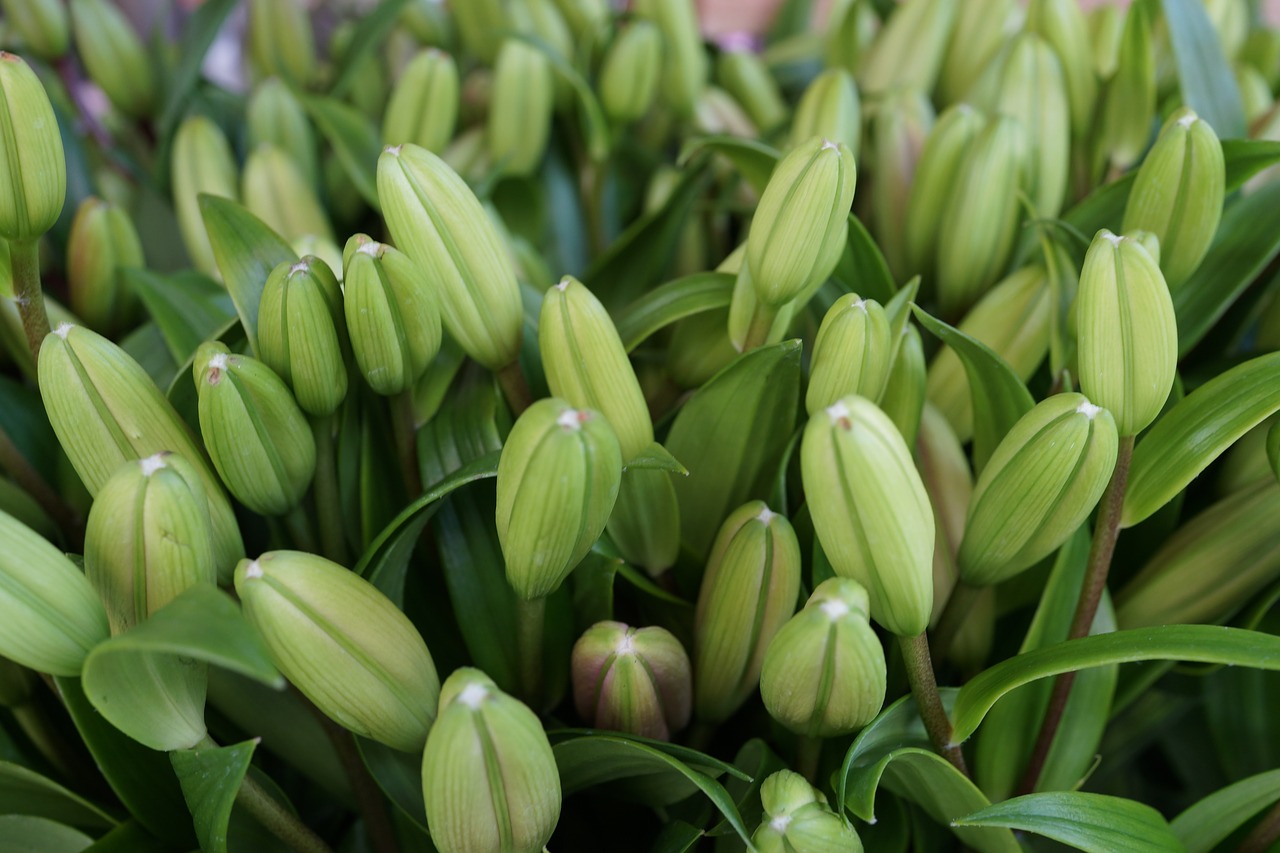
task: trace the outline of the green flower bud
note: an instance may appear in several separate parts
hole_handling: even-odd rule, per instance
[[[460,668],[447,679],[441,689],[438,718],[428,738],[422,764],[422,785],[431,840],[442,853],[541,853],[558,824],[561,805],[560,781],[555,759],[540,721],[527,706],[500,690],[484,673],[472,668]]]
[[[54,112],[42,84],[24,60],[13,54],[0,51],[0,163],[4,164],[0,171],[0,237],[12,241],[36,239],[50,229],[61,213],[66,193],[66,171],[62,141]]]
[[[115,344],[86,328],[63,323],[44,340],[39,361],[39,388],[49,420],[63,450],[91,496],[96,496],[123,463],[167,451],[178,454],[197,469],[203,485],[214,536],[215,561],[221,578],[229,578],[236,561],[243,556],[244,548],[231,503],[190,430],[140,365]]]
[[[509,39],[502,44],[497,57],[487,132],[489,155],[495,166],[507,175],[530,175],[538,168],[546,149],[554,106],[554,73],[550,62],[541,50],[521,40]]]
[[[1091,46],[1094,71],[1098,80],[1107,81],[1115,74],[1118,65],[1120,44],[1125,25],[1127,7],[1116,4],[1101,4],[1090,9],[1087,16],[1088,42]]]
[[[1070,158],[1071,116],[1062,66],[1054,52],[1046,42],[1037,36],[1029,33],[1017,37],[1003,66],[997,101],[999,111],[1018,120],[1026,132],[1027,148],[1027,172],[1026,189],[1037,213],[1044,218],[1052,218],[1060,212],[1065,197]]]
[[[696,105],[692,123],[695,130],[706,135],[728,135],[751,139],[756,138],[760,133],[741,105],[730,95],[722,89],[714,86],[708,86]]]
[[[816,136],[844,144],[856,159],[861,137],[861,107],[853,75],[841,68],[831,68],[815,77],[803,94],[796,109],[791,128],[791,145],[795,147]]]
[[[315,41],[307,4],[289,0],[250,0],[248,27],[249,54],[258,72],[265,77],[276,76],[296,85],[305,86],[313,81],[318,68],[315,50]]]
[[[444,327],[471,358],[496,371],[516,360],[521,344],[523,312],[519,288],[509,256],[497,231],[470,188],[439,158],[418,146],[406,145],[385,149],[378,162],[378,190],[388,228],[396,244],[422,268],[428,279],[439,283]]]
[[[872,187],[872,220],[878,242],[895,277],[901,279],[907,275],[906,240],[906,216],[917,167],[925,141],[934,122],[933,107],[925,96],[914,91],[905,90],[888,95],[880,102],[871,125],[871,155],[874,159],[877,179]]]
[[[587,43],[592,43],[600,29],[608,23],[610,16],[607,0],[555,0],[556,5],[572,32],[576,41]]]
[[[1237,58],[1241,62],[1255,69],[1263,75],[1269,89],[1273,89],[1280,84],[1280,29],[1258,27],[1250,30]]]
[[[285,383],[263,363],[248,356],[233,354],[220,342],[207,342],[198,349],[192,366],[198,393],[199,420],[204,441],[219,475],[233,495],[248,508],[263,515],[284,515],[298,505],[310,484],[316,465],[315,445],[309,425]]]
[[[873,300],[864,300],[856,294],[845,294],[838,299],[826,313],[817,334],[810,364],[810,379],[805,401],[807,411],[811,415],[850,394],[858,394],[871,400],[878,400],[883,390],[893,361],[893,351],[889,321],[882,306]]]
[[[665,741],[688,724],[691,713],[692,690],[690,661],[682,645],[669,631],[659,627],[632,628],[621,622],[606,621],[597,623],[587,630],[572,648],[572,673],[574,700],[579,716],[594,728],[616,730]]]
[[[6,22],[20,37],[27,49],[45,61],[54,61],[67,53],[69,42],[69,29],[66,8],[61,0],[3,0],[0,5],[3,9]]]
[[[967,104],[960,104],[950,108],[941,115],[926,138],[917,161],[906,209],[904,229],[904,250],[908,268],[932,280],[935,270],[938,237],[948,208],[955,193],[961,167],[975,139],[987,123],[982,115]]]
[[[604,58],[600,73],[599,88],[602,107],[611,119],[619,123],[635,122],[646,114],[653,103],[662,69],[663,53],[662,37],[657,27],[648,21],[637,20],[626,27],[614,40]]]
[[[794,612],[800,584],[801,554],[794,530],[785,517],[772,511],[761,501],[753,501],[732,512],[721,526],[711,550],[698,597],[695,626],[695,710],[699,721],[716,724],[728,718],[755,692],[768,644]]]
[[[87,519],[84,556],[85,574],[102,599],[113,634],[120,634],[152,614],[191,586],[216,583],[212,534],[207,502],[198,470],[178,454],[165,452],[124,464],[100,490]]]
[[[503,0],[470,0],[466,2],[450,4],[449,9],[457,28],[458,34],[465,50],[484,63],[491,64],[497,55],[504,33],[510,29],[509,13]]]
[[[107,333],[123,329],[136,310],[137,300],[133,292],[124,285],[120,272],[124,268],[145,266],[143,250],[135,227],[126,212],[97,198],[88,197],[81,205],[72,223],[67,249],[67,275],[72,309],[90,325]]]
[[[454,36],[454,21],[444,4],[431,0],[411,0],[403,9],[398,20],[406,33],[420,45],[432,46],[443,49],[452,43]]]
[[[0,654],[22,665],[38,671],[60,676],[78,676],[86,656],[93,647],[110,635],[106,615],[91,585],[76,567],[55,547],[7,514],[0,511],[0,541],[5,545],[0,551]]]
[[[221,278],[205,228],[198,200],[199,195],[206,194],[238,200],[238,171],[225,135],[209,118],[197,115],[183,120],[174,137],[172,163],[173,201],[185,247],[196,267],[207,274]]]
[[[1109,160],[1114,170],[1123,170],[1135,163],[1145,150],[1156,109],[1156,67],[1149,17],[1144,4],[1129,7],[1118,51],[1116,69],[1107,86],[1098,123],[1096,156],[1105,162]]]
[[[72,22],[77,52],[90,78],[103,90],[114,106],[130,116],[139,117],[149,115],[156,101],[156,83],[146,49],[130,21],[116,5],[105,0],[71,0]]]
[[[1057,550],[1088,517],[1105,490],[1115,467],[1119,440],[1111,413],[1093,404],[1081,394],[1067,393],[1047,398],[1018,420],[996,448],[976,484],[958,557],[961,579],[973,586],[997,584],[1028,568]]]
[[[824,796],[810,785],[801,775],[789,770],[781,770],[765,779],[760,790],[764,811],[762,822],[752,837],[752,844],[761,853],[862,853],[863,846],[854,828],[828,808]]]
[[[1235,77],[1237,86],[1240,91],[1246,126],[1251,126],[1260,118],[1267,114],[1275,104],[1275,98],[1267,81],[1261,72],[1249,65],[1237,64],[1235,68]]]
[[[1095,236],[1084,261],[1077,297],[1079,378],[1081,389],[1088,398],[1112,413],[1121,436],[1135,435],[1156,418],[1168,397],[1175,375],[1177,359],[1177,327],[1171,297],[1156,262],[1142,245],[1131,237],[1119,237],[1104,229]]]
[[[274,77],[263,81],[255,88],[246,108],[246,120],[249,149],[254,151],[264,144],[270,144],[289,155],[312,188],[318,184],[319,169],[315,137],[306,111],[286,82]]]
[[[572,63],[578,55],[579,47],[574,41],[572,32],[553,0],[523,0],[509,6],[515,28],[518,32],[530,35],[552,49],[552,53],[559,59]],[[553,72],[552,79],[555,105],[561,110],[574,109],[576,104],[572,86],[564,75]]]
[[[663,470],[644,468],[624,469],[616,504],[606,526],[610,537],[627,562],[640,566],[656,577],[672,566],[678,557],[680,545],[680,521],[678,501],[671,474]]]
[[[835,3],[829,13],[826,42],[824,49],[825,65],[830,68],[840,68],[857,77],[867,50],[880,29],[880,20],[873,4],[855,1],[844,4],[843,9]]]
[[[884,650],[869,623],[867,592],[855,581],[843,578],[830,578],[816,588],[803,609],[786,623],[769,644],[760,678],[761,695],[771,716],[794,732],[811,737],[836,737],[853,733],[875,718],[884,702],[887,680]]]
[[[935,523],[929,500],[910,453],[892,421],[870,401],[852,394],[810,418],[801,445],[802,478],[816,533],[836,574],[856,580],[869,591],[871,617],[893,634],[914,638],[926,629],[933,604],[932,569]]]
[[[300,407],[309,414],[319,416],[333,414],[347,395],[348,379],[345,358],[346,336],[342,294],[337,280],[326,264],[311,255],[296,263],[284,262],[277,266],[268,277],[262,293],[258,318],[259,353],[262,361],[289,385]]]
[[[937,409],[926,403],[922,410],[920,426],[915,446],[919,468],[925,475],[926,491],[934,511],[936,531],[933,565],[934,608],[930,618],[933,626],[940,617],[957,580],[955,557],[962,539],[973,488],[973,478],[968,458],[960,440]]]
[[[1026,30],[1044,39],[1056,55],[1060,63],[1069,107],[1072,135],[1078,138],[1084,135],[1093,121],[1096,101],[1098,97],[1090,35],[1083,9],[1076,0],[1033,0],[1028,7]]]
[[[240,563],[235,572],[235,588],[249,623],[264,641],[274,663],[287,678],[328,717],[354,733],[412,754],[422,749],[435,717],[441,685],[429,650],[411,621],[372,584],[337,564],[314,555],[293,551],[275,551]]]
[[[518,418],[504,445],[498,469],[496,523],[509,583],[525,600],[543,598],[556,590],[598,539],[615,504],[620,486],[622,461],[617,438],[608,422],[595,411],[573,409],[565,401],[549,398],[534,403]]]
[[[245,207],[289,242],[312,234],[333,241],[333,231],[323,207],[307,179],[294,160],[283,150],[270,143],[262,143],[250,154],[245,163],[242,180],[242,190]]]
[[[941,105],[954,105],[971,97],[976,84],[1010,37],[1012,29],[1019,24],[1020,13],[1015,0],[966,0],[957,4],[956,17],[942,62],[937,82],[937,95]]]
[[[1140,229],[1153,233],[1161,245],[1160,267],[1170,288],[1175,289],[1191,276],[1207,253],[1220,222],[1224,200],[1225,168],[1221,145],[1212,128],[1189,108],[1184,107],[1173,114],[1165,124],[1156,142],[1140,167],[1126,206],[1123,228],[1127,232]]]
[[[640,18],[654,22],[662,33],[664,46],[663,73],[659,96],[679,118],[686,118],[692,115],[707,88],[708,60],[703,44],[693,0],[637,0],[633,9]]]
[[[392,91],[382,125],[383,143],[394,145],[411,143],[437,153],[442,152],[452,138],[458,117],[459,85],[457,66],[450,55],[434,48],[420,51],[407,65]]]
[[[750,228],[746,251],[756,296],[762,303],[777,308],[819,285],[830,275],[844,247],[847,230],[847,220],[855,188],[856,171],[852,155],[847,146],[814,138],[795,149],[778,163],[762,196]]]
[[[862,91],[870,95],[882,95],[896,89],[927,93],[933,90],[952,28],[958,3],[947,0],[906,0],[894,9],[870,47],[861,66],[859,81]]]
[[[739,44],[730,44],[720,53],[716,67],[716,77],[721,87],[743,106],[752,122],[762,131],[768,131],[783,123],[787,117],[788,109],[777,84],[761,57],[749,48]]]
[[[914,448],[919,430],[926,394],[926,370],[923,345],[919,331],[913,325],[907,325],[903,329],[884,390],[877,404],[895,425],[909,448]]]

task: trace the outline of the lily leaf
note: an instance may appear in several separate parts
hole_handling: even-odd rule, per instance
[[[645,340],[662,328],[694,314],[728,306],[731,301],[736,276],[727,273],[707,272],[683,277],[654,288],[624,310],[617,323],[617,330],[627,352],[631,352]]]
[[[30,853],[35,850],[44,853],[79,853],[89,848],[93,842],[91,838],[79,830],[42,817],[23,815],[0,815],[0,853]]]
[[[192,271],[163,277],[139,267],[122,270],[122,275],[130,288],[139,295],[169,348],[175,362],[180,365],[190,359],[199,345],[215,334],[236,316],[235,307],[226,290],[214,280],[200,273]]]
[[[954,822],[955,826],[1002,827],[1037,834],[1089,853],[1111,853],[1121,849],[1132,853],[1167,853],[1181,849],[1182,845],[1163,816],[1149,806],[1124,798],[1084,792],[1053,792],[1026,795],[992,805]]]
[[[177,775],[192,816],[201,849],[205,853],[226,853],[228,832],[233,805],[251,761],[258,739],[224,747],[210,746],[177,750],[170,753],[170,760]]]
[[[315,96],[304,96],[301,101],[315,124],[333,148],[338,160],[364,199],[376,212],[381,210],[376,184],[377,163],[382,151],[382,144],[379,132],[370,120],[353,107],[331,97]]]
[[[780,157],[779,151],[759,141],[728,135],[714,135],[693,138],[686,143],[680,152],[677,163],[683,165],[692,162],[702,154],[708,152],[723,155],[758,194],[762,193]]]
[[[1222,139],[1245,136],[1245,117],[1240,92],[1232,69],[1224,54],[1217,32],[1209,18],[1204,5],[1198,0],[1162,0],[1165,20],[1168,26],[1184,102],[1209,123]]]
[[[1264,809],[1280,799],[1280,769],[1260,773],[1241,780],[1209,795],[1186,809],[1170,822],[1173,832],[1190,853],[1209,853],[1237,829]]]
[[[0,761],[0,814],[20,814],[40,817],[74,826],[91,829],[114,827],[119,821],[95,805],[57,783],[26,767],[6,761]]]

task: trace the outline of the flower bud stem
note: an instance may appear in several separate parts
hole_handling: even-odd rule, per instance
[[[1237,853],[1263,853],[1271,847],[1280,837],[1280,803],[1276,803],[1253,828],[1237,849]]]
[[[38,363],[39,350],[44,339],[51,330],[46,310],[40,279],[38,240],[15,240],[10,243],[11,265],[15,302],[19,310],[27,340],[34,359]]]
[[[815,736],[800,735],[797,739],[796,766],[797,772],[801,773],[812,785],[816,783],[822,748],[822,738]]]
[[[1119,532],[1135,437],[1131,435],[1120,439],[1115,470],[1101,502],[1080,595],[1067,640],[1079,639],[1088,635],[1101,600]],[[1041,727],[1019,789],[1019,794],[1029,794],[1034,792],[1063,716],[1076,674],[1073,670],[1057,677]]]
[[[334,416],[312,417],[311,423],[315,440],[317,461],[313,489],[313,494],[319,523],[321,544],[325,557],[342,565],[347,565],[347,552],[337,480],[334,443],[333,438]]]
[[[543,642],[546,598],[538,598],[530,601],[517,597],[516,606],[517,639],[519,654],[521,698],[537,712],[541,710],[541,703]]]
[[[497,377],[505,398],[512,411],[513,416],[517,417],[527,409],[534,401],[518,359],[497,371]]]
[[[937,752],[948,760],[965,776],[969,775],[963,754],[958,744],[952,743],[952,727],[941,701],[933,670],[926,632],[912,637],[898,637],[912,692],[927,732]]]
[[[766,344],[778,313],[777,309],[757,301],[754,312],[743,343],[742,351],[747,352]]]
[[[413,401],[413,392],[411,387],[391,399],[393,432],[408,499],[412,501],[422,493],[422,486],[416,435],[416,416]]]

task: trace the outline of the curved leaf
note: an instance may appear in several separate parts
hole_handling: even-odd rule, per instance
[[[235,307],[224,288],[211,278],[194,271],[167,276],[161,276],[140,267],[121,270],[126,285],[141,297],[148,313],[159,329],[175,361],[180,365],[191,358],[197,347],[235,317]]]
[[[1208,853],[1251,818],[1280,799],[1280,768],[1246,778],[1210,794],[1185,810],[1170,822],[1173,831],[1190,853]]]
[[[1134,450],[1121,524],[1130,527],[1144,520],[1166,504],[1241,436],[1280,409],[1280,353],[1273,353],[1252,359],[1221,374],[1195,390],[1170,408],[1143,437]]]
[[[173,846],[157,838],[145,829],[142,824],[135,820],[131,820],[118,826],[99,838],[88,850],[88,853],[173,853]]]
[[[730,304],[736,276],[727,273],[705,272],[683,277],[664,284],[648,292],[625,309],[617,322],[617,330],[626,351],[631,352],[641,343],[660,329],[681,319],[701,312],[724,307]]]
[[[118,822],[115,818],[82,797],[40,774],[23,766],[6,761],[0,761],[0,814],[20,814],[40,817],[83,828],[97,829],[115,826]]]
[[[170,760],[181,785],[191,814],[201,849],[205,853],[225,853],[227,849],[227,837],[233,805],[259,740],[255,739],[225,747],[210,746],[170,752]]]
[[[762,193],[780,157],[780,152],[760,141],[729,135],[712,135],[692,138],[685,143],[678,156],[677,163],[682,166],[693,161],[701,155],[708,152],[724,156],[757,193]]]
[[[870,298],[887,305],[898,289],[881,250],[858,217],[851,213],[848,218],[848,232],[845,245],[831,277],[845,292],[855,292],[864,298]]]
[[[624,470],[639,469],[664,471],[684,476],[688,475],[688,469],[658,442],[652,442],[647,448],[624,465]]]
[[[1184,103],[1191,107],[1214,128],[1218,136],[1224,139],[1245,136],[1244,111],[1239,90],[1232,69],[1225,56],[1216,30],[1209,18],[1204,5],[1198,0],[1161,0],[1172,43]]]
[[[1026,795],[992,805],[954,822],[956,826],[1002,827],[1037,834],[1089,853],[1110,853],[1121,850],[1131,853],[1168,853],[1182,849],[1182,844],[1161,815],[1149,806],[1124,798],[1084,792],[1054,792]]]
[[[382,141],[378,130],[369,119],[353,107],[334,98],[319,96],[302,96],[302,103],[317,127],[333,148],[338,160],[366,202],[376,211],[381,210],[376,187],[377,163],[382,150]]]
[[[79,853],[92,845],[92,839],[77,829],[40,817],[21,815],[2,815],[0,819],[0,853],[73,853]]]
[[[355,741],[367,769],[378,786],[386,796],[403,814],[405,818],[423,830],[427,830],[422,785],[422,767],[421,756],[412,755],[369,739],[357,736]]]
[[[1280,162],[1280,141],[1261,139],[1226,139],[1222,141],[1225,170],[1225,192],[1229,195],[1258,173]]]

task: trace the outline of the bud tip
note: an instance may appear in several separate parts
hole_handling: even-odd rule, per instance
[[[165,454],[159,453],[140,460],[140,465],[142,472],[145,477],[149,477],[158,471],[167,467],[164,458]]]
[[[791,815],[787,814],[774,817],[770,822],[770,827],[778,833],[785,833],[791,821]]]
[[[1177,124],[1184,129],[1189,129],[1199,118],[1195,112],[1189,111],[1187,114],[1178,119]]]
[[[248,566],[245,569],[245,579],[252,579],[261,578],[264,574],[257,560],[250,562]]]
[[[826,412],[831,421],[838,424],[843,428],[848,429],[850,425],[850,418],[851,414],[847,406],[843,401],[838,401],[826,409]]]
[[[464,688],[458,696],[458,702],[473,710],[478,710],[488,695],[488,692],[483,685],[473,683]]]
[[[390,154],[394,156],[399,156],[402,146],[403,145],[389,145],[384,148],[384,153]]]
[[[1076,410],[1079,413],[1086,415],[1089,419],[1093,419],[1101,411],[1101,407],[1086,401],[1080,404]]]
[[[54,330],[54,334],[55,334],[64,339],[66,339],[69,333],[74,326],[73,324],[66,322],[61,322]]]
[[[581,423],[587,419],[586,413],[571,409],[565,409],[557,418],[556,423],[563,428],[573,430],[577,430],[581,428]]]
[[[564,276],[555,286],[556,289],[560,291],[565,291],[569,285],[571,280],[570,276]]]
[[[844,601],[834,600],[824,601],[820,606],[823,612],[833,621],[840,619],[850,612],[850,608]]]

